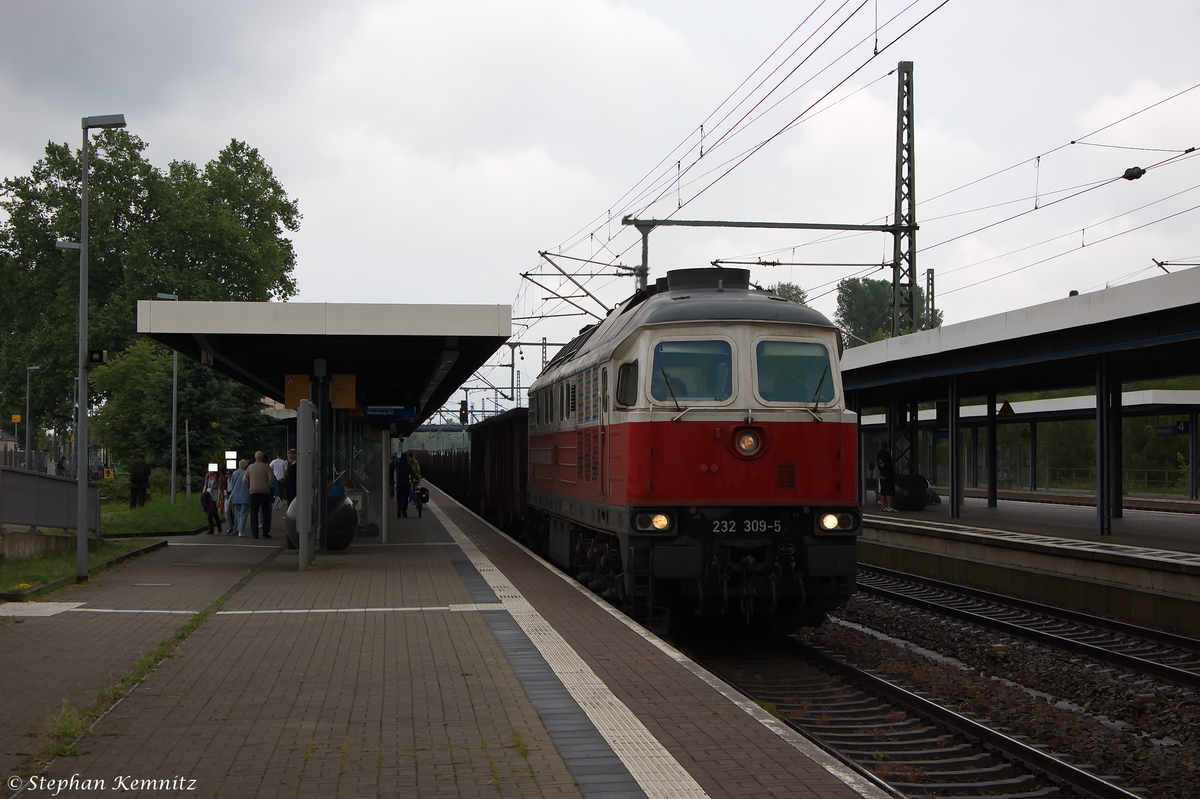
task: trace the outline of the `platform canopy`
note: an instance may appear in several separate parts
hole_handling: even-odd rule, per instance
[[[861,408],[884,405],[894,396],[922,402],[946,398],[948,379],[956,376],[961,397],[1095,386],[1098,361],[1103,355],[1112,374],[1124,383],[1200,374],[1200,267],[1133,283],[848,349],[842,360],[844,386]]]
[[[452,394],[507,341],[511,333],[511,308],[506,305],[456,305],[138,301],[137,331],[213,368],[279,402],[293,404],[299,390],[307,397],[307,381],[297,380],[298,375],[338,382],[344,392],[352,391],[353,413],[383,426],[394,425],[397,435],[407,435],[451,398]]]

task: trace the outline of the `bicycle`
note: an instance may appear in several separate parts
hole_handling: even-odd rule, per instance
[[[415,505],[418,518],[422,517],[423,508],[423,504],[428,502],[428,494],[426,490],[419,487],[421,478],[414,477],[410,479],[410,497]]]

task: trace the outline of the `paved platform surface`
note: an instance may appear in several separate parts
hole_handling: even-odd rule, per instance
[[[344,552],[320,553],[314,569],[298,571],[296,554],[272,542],[204,535],[172,539],[169,546],[35,603],[54,615],[9,618],[0,623],[0,667],[8,678],[0,698],[0,773],[12,774],[36,744],[27,734],[66,700],[81,706],[196,613],[227,597],[220,609],[78,742],[83,754],[54,760],[41,776],[61,782],[58,796],[104,796],[124,788],[133,796],[276,797],[440,796],[477,797],[625,797],[752,796],[844,798],[884,796],[726,686],[435,490],[434,505],[424,517],[395,520],[388,545],[361,539]],[[50,794],[52,782],[22,789],[21,796]]]
[[[959,519],[950,519],[945,497],[941,504],[928,506],[922,512],[904,511],[893,513],[881,513],[878,506],[872,503],[864,507],[865,514],[876,520],[926,520],[941,523],[958,523],[970,526],[1121,545],[1200,554],[1200,514],[1125,509],[1123,518],[1112,519],[1112,535],[1101,537],[1096,534],[1096,509],[1088,506],[1000,500],[995,508],[988,508],[985,499],[969,497],[965,499]]]

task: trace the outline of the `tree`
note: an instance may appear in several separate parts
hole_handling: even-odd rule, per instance
[[[783,298],[801,305],[807,305],[807,294],[805,290],[798,285],[788,282],[782,282],[768,287],[768,290]]]
[[[286,234],[298,229],[301,215],[257,150],[234,139],[202,170],[190,162],[173,162],[163,171],[143,158],[146,143],[126,130],[105,130],[95,135],[89,159],[89,347],[109,350],[110,358],[125,351],[136,338],[136,301],[164,292],[192,300],[283,300],[295,294],[295,253]],[[0,413],[23,412],[25,366],[41,366],[31,389],[31,416],[42,426],[64,431],[72,427],[78,308],[78,260],[74,251],[55,251],[54,240],[79,238],[80,153],[63,144],[50,143],[28,176],[5,179],[0,186],[0,208],[8,217],[0,221],[0,285],[5,286],[5,306],[18,312],[0,315]]]
[[[91,385],[101,400],[93,418],[94,442],[106,448],[118,463],[126,463],[144,451],[156,468],[170,468],[172,359],[169,349],[148,340],[139,340],[105,366],[91,371]],[[262,403],[258,393],[187,358],[180,361],[178,404],[178,459],[181,474],[188,470],[183,463],[185,420],[190,431],[191,475],[203,476],[208,462],[224,463],[223,451],[235,449],[245,451],[264,448],[276,439],[270,421],[261,414]]]
[[[890,281],[865,278],[849,278],[839,282],[837,309],[834,320],[845,331],[846,347],[853,347],[890,337],[892,317],[892,289]],[[919,285],[914,285],[914,300],[917,312],[917,330],[936,328],[942,324],[943,313],[935,308],[930,319],[926,319],[924,293]]]

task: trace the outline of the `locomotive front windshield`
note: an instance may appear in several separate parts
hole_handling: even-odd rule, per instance
[[[663,341],[654,348],[651,394],[655,400],[666,402],[676,401],[724,401],[732,395],[732,353],[730,343],[720,340],[701,341]]]
[[[834,394],[833,376],[828,351],[821,343],[790,341],[760,341],[756,347],[757,373],[759,394],[765,401],[817,403],[832,401]]]

